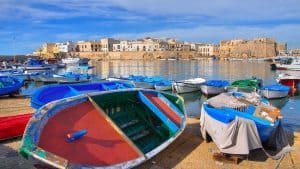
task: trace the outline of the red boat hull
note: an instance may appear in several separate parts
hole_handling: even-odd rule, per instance
[[[32,115],[33,114],[21,114],[23,115],[8,116],[4,117],[0,117],[0,140],[5,140],[19,136],[23,135],[23,133],[28,122]]]

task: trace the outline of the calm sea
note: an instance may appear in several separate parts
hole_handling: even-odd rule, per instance
[[[263,79],[264,85],[275,84],[276,82],[275,78],[279,72],[271,71],[268,62],[263,62],[225,61],[201,60],[198,61],[194,60],[184,61],[186,60],[178,61],[171,61],[157,60],[153,61],[137,60],[117,60],[113,61],[96,61],[92,64],[96,67],[90,72],[96,73],[101,78],[125,76],[132,75],[162,76],[167,79],[174,80],[179,80],[191,78],[200,77],[207,79],[222,79],[231,81],[239,79],[249,78],[253,76],[259,77]],[[277,100],[272,100],[271,103],[280,108],[284,117],[283,124],[288,130],[300,131],[300,96],[296,96]],[[199,92],[194,92],[196,93],[182,94],[185,101],[186,109],[188,116],[195,117],[200,117],[201,103],[208,99]],[[28,87],[21,92],[24,94],[31,94],[40,84],[31,83]],[[73,70],[71,68],[67,68],[67,70]],[[66,70],[58,70],[62,72]],[[293,72],[295,73],[300,73],[300,72]]]

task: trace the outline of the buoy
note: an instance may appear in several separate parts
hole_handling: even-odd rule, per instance
[[[84,129],[73,133],[67,134],[67,142],[72,142],[81,138],[85,135],[87,134],[87,130]]]

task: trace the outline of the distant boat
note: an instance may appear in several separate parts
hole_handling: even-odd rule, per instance
[[[209,80],[207,81],[202,85],[201,86],[201,92],[206,95],[214,95],[219,94],[226,91],[225,87],[229,85],[229,82],[224,80]]]
[[[50,64],[46,64],[44,60],[35,59],[31,58],[29,58],[25,63],[24,65],[21,65],[16,68],[21,69],[24,71],[33,71],[44,70],[48,70],[54,68],[58,67],[57,66],[57,65]]]
[[[118,90],[77,96],[52,102],[37,110],[28,123],[20,147],[20,154],[43,168],[53,167],[58,168],[132,168],[150,159],[162,151],[178,138],[183,131],[186,125],[186,116],[183,101],[180,97],[167,93],[161,93],[153,90],[133,89],[126,90]]]
[[[279,125],[282,117],[279,109],[276,108],[268,104],[266,100],[262,99],[255,93],[240,93],[234,92],[232,93],[224,93],[209,99],[203,103],[200,120],[201,132],[204,139],[207,139],[207,133],[210,136],[222,153],[235,154],[249,154],[249,151],[253,149],[261,148],[261,143],[267,142]]]
[[[39,88],[32,96],[31,101],[31,107],[37,109],[46,104],[52,101],[75,96],[85,93],[99,91],[104,91],[122,89],[130,88],[134,88],[133,84],[129,84],[121,82],[96,82],[94,83],[79,84],[61,85],[50,85]]]
[[[296,75],[295,73],[295,75],[283,74],[279,74],[278,78],[276,79],[278,83],[283,84],[281,85],[289,86],[290,88],[290,92],[288,93],[292,94],[296,94],[295,93],[299,91],[296,91],[300,89],[300,75]]]
[[[21,114],[23,115],[18,115],[10,116],[0,117],[0,141],[10,139],[15,137],[22,136],[28,121],[31,118],[32,114]]]
[[[261,86],[262,88],[262,79],[254,77],[250,79],[248,79],[238,80],[233,82],[230,86],[227,87],[227,91],[232,92],[253,92],[258,90]]]
[[[264,86],[261,90],[261,94],[268,99],[275,99],[287,97],[290,89],[290,87],[282,85],[267,85],[269,86]]]
[[[175,82],[172,83],[173,87],[177,93],[185,93],[192,92],[200,90],[201,85],[204,83],[205,83],[206,80],[202,78],[193,78],[191,79],[183,80]]]
[[[67,57],[69,58],[64,58],[62,59],[62,63],[69,64],[75,64],[79,63],[80,58],[74,57]]]
[[[271,69],[274,70],[296,70],[300,71],[300,60],[297,58],[292,57],[288,58],[283,58],[278,62],[280,63],[275,63],[271,64]]]
[[[24,85],[24,83],[23,79],[11,76],[0,76],[0,97],[1,95],[5,95],[12,94],[18,92],[20,88]]]

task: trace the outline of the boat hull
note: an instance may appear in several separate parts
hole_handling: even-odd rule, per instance
[[[186,93],[198,91],[200,90],[201,84],[192,84],[184,83],[176,82],[172,84],[173,86],[173,87],[177,93]]]
[[[219,94],[223,92],[225,92],[225,88],[223,87],[218,87],[205,85],[201,85],[201,92],[206,95],[215,95]]]
[[[172,90],[172,86],[171,85],[167,86],[161,85],[156,85],[154,86],[156,90],[163,91]]]
[[[257,91],[256,90],[256,88],[250,87],[243,87],[233,86],[229,86],[226,88],[227,92],[244,92],[249,93]]]
[[[10,76],[0,76],[0,84],[1,84],[0,91],[0,96],[2,95],[6,95],[14,93],[19,91],[19,89],[23,86],[24,82],[23,79],[18,78]],[[14,83],[15,84],[6,85],[2,86],[4,82],[4,80],[2,81],[1,79],[7,79],[7,78],[13,81]]]
[[[287,97],[289,92],[290,91],[278,91],[266,90],[262,90],[262,95],[267,98],[270,99],[274,99]]]

